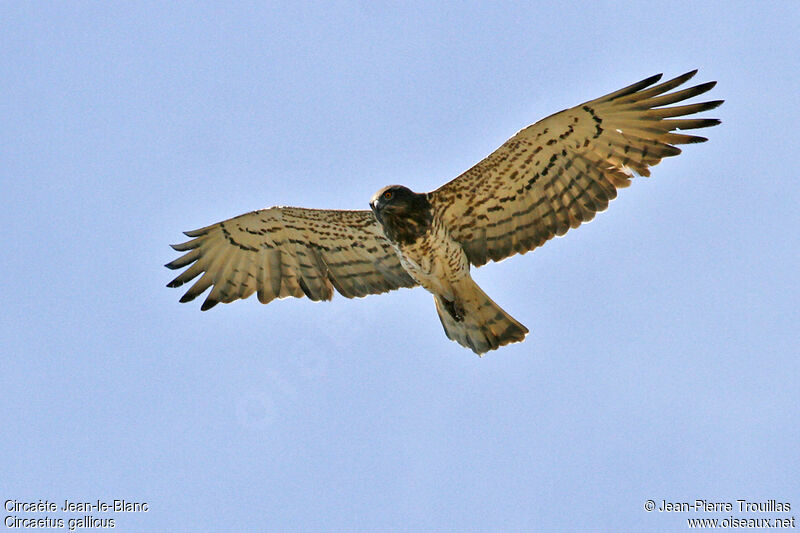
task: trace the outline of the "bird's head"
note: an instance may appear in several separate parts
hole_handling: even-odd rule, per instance
[[[391,185],[379,190],[371,199],[370,206],[376,218],[383,228],[385,233],[391,241],[409,243],[413,242],[430,228],[433,215],[431,205],[426,194],[422,193],[415,193],[406,187],[398,185]]]
[[[384,216],[401,216],[413,206],[418,195],[406,187],[399,185],[390,185],[379,190],[372,198],[370,202],[370,206],[377,219],[382,223],[384,222]]]

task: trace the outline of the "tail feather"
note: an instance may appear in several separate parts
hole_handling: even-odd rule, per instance
[[[434,295],[437,311],[447,337],[472,350],[479,355],[507,344],[522,341],[530,330],[514,319],[487,296],[471,278],[467,278],[455,287],[455,300],[449,300],[438,294]]]

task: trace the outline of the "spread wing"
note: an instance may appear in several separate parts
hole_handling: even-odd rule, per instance
[[[662,158],[679,154],[681,150],[673,145],[704,142],[707,138],[677,133],[673,131],[707,127],[719,124],[719,119],[680,118],[717,107],[722,100],[668,107],[664,107],[709,91],[717,82],[710,82],[679,91],[669,92],[694,76],[696,70],[655,86],[662,75],[657,75],[602,97],[552,115],[520,131],[489,156],[462,175],[429,194],[435,213],[450,229],[452,238],[462,243],[471,264],[479,266],[491,260],[497,261],[517,253],[525,253],[593,218],[595,213],[604,210],[617,193],[617,187],[627,187],[634,172],[649,177],[649,167],[659,163]]]
[[[392,246],[382,233],[371,211],[318,210],[287,207],[275,207],[245,214],[195,231],[185,232],[192,240],[172,246],[175,250],[187,253],[164,266],[173,269],[188,268],[167,285],[178,287],[202,274],[179,301],[188,303],[213,285],[201,308],[205,311],[220,302],[226,303],[245,298],[256,292],[261,303],[267,303],[275,298],[308,296],[311,300],[330,300],[335,289],[344,296],[350,298],[385,292],[402,287],[412,287],[416,284],[403,268]]]

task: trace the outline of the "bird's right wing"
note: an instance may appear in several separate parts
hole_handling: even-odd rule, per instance
[[[516,253],[525,253],[593,218],[597,212],[604,210],[617,193],[617,188],[626,187],[634,172],[647,177],[650,173],[649,168],[667,157],[682,153],[675,145],[702,142],[707,138],[673,132],[713,126],[719,123],[717,119],[683,117],[714,108],[721,104],[720,100],[672,106],[708,91],[716,84],[711,82],[681,90],[669,92],[692,78],[697,71],[693,71],[655,86],[661,75],[652,77],[604,96],[550,116],[522,130],[483,160],[457,178],[428,194],[437,216],[445,223],[454,239],[462,243],[471,265],[480,266],[491,260],[498,261]]]
[[[417,284],[402,267],[396,253],[382,232],[371,211],[322,210],[287,207],[275,207],[248,213],[207,227],[185,233],[192,240],[172,246],[175,250],[187,253],[166,265],[170,269],[188,268],[167,285],[178,287],[202,274],[179,301],[188,303],[213,285],[201,308],[205,311],[220,302],[226,303],[246,298],[256,291],[260,302],[267,303],[275,298],[308,296],[311,300],[330,300],[335,289],[344,296],[350,298],[385,292],[402,287],[412,287]]]

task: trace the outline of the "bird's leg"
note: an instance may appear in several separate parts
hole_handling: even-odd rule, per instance
[[[457,322],[461,322],[464,318],[464,311],[462,306],[458,302],[449,300],[442,298],[443,303],[445,308],[448,312],[453,318]]]

